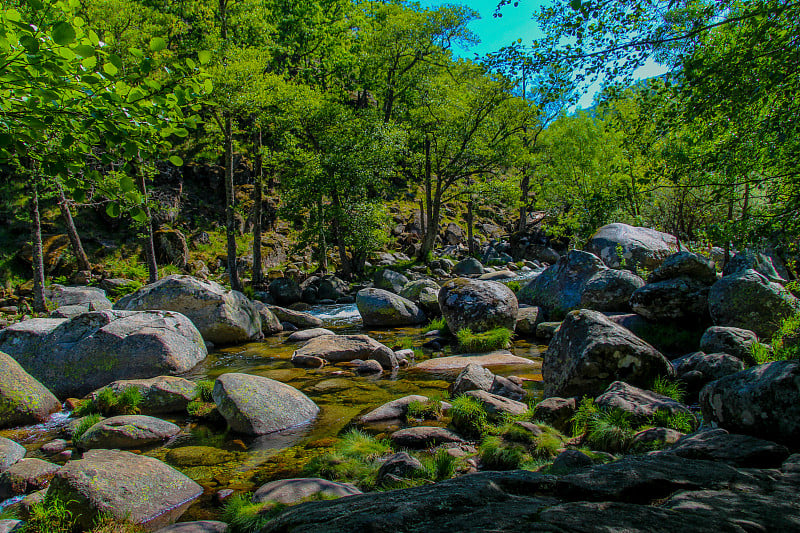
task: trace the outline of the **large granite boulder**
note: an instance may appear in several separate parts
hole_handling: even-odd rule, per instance
[[[129,388],[135,388],[139,390],[141,396],[140,411],[144,414],[154,414],[180,412],[185,412],[188,404],[196,397],[196,384],[184,378],[173,376],[160,376],[147,379],[118,380],[106,385],[116,393],[120,393]],[[99,389],[91,395],[99,393]]]
[[[656,322],[667,322],[672,321],[685,322],[689,321],[698,322],[707,321],[709,287],[702,282],[686,277],[681,277],[646,284],[633,292],[630,298],[630,305],[633,311],[647,319]]]
[[[627,271],[608,269],[596,255],[582,251],[572,250],[522,288],[517,294],[520,302],[540,307],[546,318],[551,321],[560,320],[571,310],[586,308],[605,311],[623,311],[629,309],[628,302],[632,293],[645,284],[642,279]]]
[[[252,304],[259,314],[261,323],[262,332],[264,336],[269,336],[283,331],[283,326],[280,320],[272,310],[259,300],[253,300]]]
[[[684,413],[694,417],[689,408],[685,405],[669,397],[633,386],[622,382],[618,381],[611,384],[606,391],[595,399],[595,403],[598,407],[608,409],[617,409],[629,413],[631,422],[634,427],[646,424],[656,415],[658,411],[663,411],[671,415],[678,413]]]
[[[648,283],[653,283],[678,278],[688,278],[707,285],[711,285],[717,281],[716,269],[714,261],[698,254],[682,251],[671,255],[665,259],[663,263],[650,274],[647,279]]]
[[[620,223],[613,223],[599,228],[584,247],[585,251],[592,253],[602,259],[605,264],[612,268],[624,268],[633,270],[641,268],[652,270],[656,269],[668,256],[678,251],[678,241],[674,236],[648,228],[636,227]]]
[[[134,311],[153,310],[165,310],[178,312],[189,318],[206,340],[216,344],[227,344],[242,343],[261,338],[262,334],[260,316],[250,300],[238,291],[229,291],[213,281],[203,281],[187,275],[171,275],[143,287],[136,292],[120,299],[115,305],[115,309]]]
[[[674,377],[674,370],[670,363],[660,352],[625,328],[614,323],[599,312],[588,310],[577,310],[569,313],[553,338],[544,357],[542,373],[545,386],[544,397],[557,396],[563,397],[601,394],[613,381],[624,381],[634,385],[646,387],[658,376]]]
[[[738,253],[729,261],[724,265],[723,274],[725,276],[741,273],[747,270],[755,270],[764,276],[771,282],[784,284],[787,280],[787,274],[784,266],[779,261],[767,254],[753,250],[747,249]]]
[[[21,459],[25,457],[26,453],[26,449],[21,445],[10,439],[0,437],[0,473],[6,470]]]
[[[784,461],[789,457],[789,451],[785,446],[748,435],[732,434],[721,428],[714,429],[708,428],[689,435],[683,436],[668,449],[667,453],[690,459],[709,460],[723,462],[737,467],[754,468],[779,468]]]
[[[724,353],[735,357],[743,361],[749,365],[752,365],[756,363],[752,354],[752,348],[758,341],[756,334],[752,331],[740,328],[719,326],[712,326],[706,330],[700,340],[700,351],[707,353]]]
[[[108,449],[122,449],[139,448],[164,441],[178,434],[181,430],[177,425],[154,417],[142,415],[124,415],[103,419],[86,430],[76,443],[80,448],[87,449],[103,448]]]
[[[22,458],[0,474],[0,502],[17,495],[33,493],[48,486],[55,473],[61,467],[56,464],[36,458]]]
[[[111,382],[121,379],[147,378],[161,375],[182,373],[192,368],[206,357],[207,349],[197,328],[182,314],[166,311],[131,311],[106,310],[87,313],[63,322],[41,341],[35,351],[23,351],[25,342],[9,352],[27,371],[59,397],[82,396]]]
[[[709,295],[709,309],[715,325],[736,327],[751,330],[761,338],[769,338],[776,332],[781,320],[800,310],[800,300],[781,285],[770,281],[755,270],[749,269],[723,277],[712,286]]]
[[[351,483],[342,483],[316,478],[297,478],[295,479],[285,479],[273,481],[262,486],[253,493],[252,502],[257,503],[274,502],[291,505],[313,497],[321,497],[327,500],[350,496],[363,493]]]
[[[78,525],[86,530],[91,529],[96,518],[102,514],[110,514],[118,519],[142,525],[149,530],[156,530],[177,520],[183,513],[203,492],[202,487],[183,474],[156,459],[119,450],[90,450],[83,454],[82,459],[68,462],[56,474],[51,483],[48,494],[64,502]]]
[[[270,311],[282,322],[287,322],[301,329],[314,328],[322,327],[323,321],[317,317],[301,311],[296,311],[278,306],[268,306]]]
[[[349,291],[349,286],[347,282],[335,276],[322,276],[315,285],[317,289],[317,295],[320,300],[337,300],[346,296]]]
[[[105,291],[99,288],[84,286],[64,286],[57,284],[53,284],[45,289],[45,297],[53,303],[57,308],[77,306],[82,308],[86,311],[94,311],[107,309],[111,309],[113,304],[106,296]]]
[[[439,284],[432,280],[427,278],[418,280],[411,281],[404,285],[399,294],[401,296],[416,303],[420,303],[420,296],[424,289],[429,289],[438,294],[440,288]]]
[[[504,285],[498,282],[475,280],[464,278],[456,278],[445,282],[439,293],[439,302],[442,314],[451,332],[457,332],[468,327],[474,333],[478,333],[501,327],[514,331],[518,310],[518,302],[514,292]]]
[[[46,421],[52,413],[60,411],[61,405],[57,398],[38,381],[25,371],[15,359],[0,351],[0,428],[35,424]]]
[[[676,370],[677,377],[686,384],[687,392],[694,397],[707,383],[741,371],[745,369],[745,363],[740,359],[726,353],[715,353],[693,352],[673,360],[672,363]]]
[[[364,325],[369,326],[388,327],[403,326],[423,323],[426,319],[425,315],[419,307],[409,300],[386,290],[374,288],[368,288],[358,291],[356,298],[356,303]]]
[[[413,402],[427,402],[429,398],[419,395],[409,395],[386,403],[377,408],[370,411],[359,418],[360,423],[367,424],[382,422],[389,420],[396,420],[404,418],[408,410],[408,405]]]
[[[409,283],[409,279],[405,275],[391,270],[386,269],[377,271],[373,276],[373,280],[375,288],[392,292],[398,294],[405,285]]]
[[[56,328],[68,320],[65,318],[35,318],[12,324],[0,331],[0,351],[4,352],[11,355],[25,353],[36,353],[40,351],[43,343]]]
[[[394,351],[388,347],[365,335],[323,335],[312,339],[295,351],[292,358],[301,357],[316,357],[333,364],[352,361],[357,359],[364,360],[372,359],[378,361],[384,369],[391,370],[398,367],[398,363]]]
[[[292,279],[283,277],[272,280],[269,286],[269,292],[276,304],[283,306],[288,306],[297,302],[301,301],[302,296],[302,292],[298,283]]]
[[[706,385],[700,393],[700,403],[705,421],[733,432],[752,435],[795,446],[800,434],[800,361],[779,361],[761,365],[721,378]]]
[[[461,261],[452,267],[451,273],[456,276],[461,276],[480,275],[484,273],[485,269],[481,262],[474,258],[470,257]]]
[[[250,435],[261,435],[279,431],[307,423],[314,419],[319,411],[318,406],[301,392],[290,386],[268,378],[237,373],[227,373],[216,379],[212,395],[219,411],[234,431]]]

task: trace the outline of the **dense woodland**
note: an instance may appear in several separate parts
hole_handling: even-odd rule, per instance
[[[468,25],[478,14],[466,6],[448,5],[433,10],[404,1],[156,0],[4,0],[0,31],[0,141],[2,217],[2,267],[7,296],[24,286],[33,291],[33,310],[44,310],[42,234],[69,233],[71,256],[66,270],[48,272],[54,276],[105,266],[107,275],[155,280],[160,274],[152,237],[158,231],[202,232],[226,259],[217,275],[235,289],[263,284],[262,248],[279,219],[290,223],[292,246],[313,251],[311,268],[357,278],[374,252],[400,246],[390,234],[390,208],[404,216],[418,213],[420,233],[409,248],[422,260],[431,257],[444,222],[454,220],[471,231],[476,213],[491,216],[508,231],[526,232],[532,223],[549,237],[579,247],[596,228],[612,221],[667,230],[696,250],[719,246],[728,252],[751,244],[774,247],[796,269],[800,202],[798,98],[800,63],[800,8],[790,0],[704,1],[556,2],[538,12],[502,1],[495,18],[532,16],[546,34],[539,42],[517,42],[490,55],[467,60],[453,55],[454,46],[466,49],[476,40]],[[589,83],[598,79],[608,85],[590,111],[574,111],[574,103]],[[666,76],[634,82],[632,71],[651,57],[672,69]],[[134,243],[108,256],[84,252],[88,234],[95,240]],[[252,268],[240,275],[236,259],[252,255]],[[19,260],[26,241],[33,267]]]

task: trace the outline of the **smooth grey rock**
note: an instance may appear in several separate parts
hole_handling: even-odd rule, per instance
[[[11,324],[7,327],[0,330],[0,351],[11,355],[12,357],[16,354],[27,354],[38,353],[41,349],[43,343],[54,330],[60,325],[66,322],[67,318],[35,318]]]
[[[439,427],[418,426],[396,431],[390,435],[390,440],[397,446],[415,449],[420,449],[446,443],[461,443],[466,442],[460,436],[445,428]]]
[[[58,308],[65,306],[78,306],[85,307],[87,311],[98,311],[112,308],[112,302],[107,298],[104,290],[95,287],[81,286],[65,286],[57,284],[53,284],[45,289],[45,297],[53,303]]]
[[[48,486],[55,472],[61,469],[59,465],[35,458],[22,458],[0,474],[0,501],[10,498],[17,495],[28,494],[42,489]]]
[[[756,363],[751,350],[754,344],[758,342],[756,334],[752,331],[740,328],[719,326],[712,326],[705,331],[700,341],[700,351],[707,353],[722,353],[729,354],[743,361],[749,365],[752,365]]]
[[[620,270],[606,269],[596,273],[582,286],[580,297],[580,307],[593,310],[618,312],[627,311],[631,308],[630,302],[632,294],[641,289],[645,284],[644,280],[638,276],[626,270]]]
[[[179,412],[185,412],[188,403],[195,399],[197,385],[193,382],[177,376],[159,376],[155,378],[127,380],[117,380],[106,386],[118,394],[129,388],[137,388],[141,395],[141,402],[139,408],[142,414],[155,414]],[[93,396],[99,393],[101,388],[89,395]]]
[[[484,267],[476,258],[468,258],[461,261],[452,267],[451,272],[452,274],[457,276],[480,275],[486,271]]]
[[[689,321],[697,322],[707,320],[709,287],[705,284],[687,277],[680,277],[646,284],[633,292],[630,297],[630,305],[633,311],[647,319],[657,322],[672,321],[684,322]]]
[[[253,503],[276,502],[289,505],[297,503],[314,496],[320,495],[329,500],[363,493],[351,483],[342,483],[316,478],[298,478],[296,479],[287,479],[274,481],[261,486],[253,495],[252,499]]]
[[[406,452],[399,452],[389,457],[384,461],[379,470],[377,476],[378,483],[390,476],[398,478],[410,478],[424,471],[425,469],[421,462]]]
[[[750,436],[737,434],[731,434],[722,429],[711,429],[687,435],[678,440],[667,452],[684,458],[709,460],[722,462],[734,466],[748,468],[778,468],[789,456],[789,451],[785,446],[772,442]]]
[[[451,393],[455,396],[459,395],[471,390],[480,390],[489,391],[492,387],[495,376],[491,371],[479,365],[474,364],[470,364],[463,369],[456,378],[451,387]]]
[[[324,321],[308,313],[292,310],[277,306],[268,306],[269,308],[281,322],[287,322],[295,326],[300,329],[317,328],[322,327]]]
[[[375,288],[385,290],[397,294],[402,290],[405,285],[409,283],[409,279],[404,275],[391,270],[385,269],[375,273],[373,280]]]
[[[539,308],[535,306],[520,307],[517,316],[517,320],[515,326],[515,332],[518,334],[530,337],[535,336],[538,324],[542,322],[543,314]]]
[[[612,268],[621,268],[624,260],[624,268],[631,269],[643,268],[650,270],[656,269],[669,256],[678,251],[678,242],[674,236],[648,228],[632,226],[620,223],[612,223],[598,229],[583,249],[596,255],[607,265]]]
[[[427,397],[419,395],[410,395],[386,403],[376,409],[372,410],[360,417],[359,421],[363,424],[367,424],[405,418],[407,411],[408,404],[415,402],[424,402],[429,401]]]
[[[743,361],[729,354],[717,353],[706,354],[702,352],[695,352],[681,357],[672,361],[679,379],[686,381],[690,386],[690,392],[698,393],[701,387],[709,382],[741,371],[745,369],[745,365]]]
[[[411,301],[391,292],[375,288],[369,288],[358,291],[356,298],[356,304],[364,325],[369,326],[390,327],[411,325],[423,323],[426,319],[425,315],[419,307]]]
[[[647,390],[641,389],[620,381],[616,381],[610,385],[606,391],[595,399],[595,403],[598,407],[606,409],[618,409],[630,414],[633,427],[647,424],[657,411],[665,411],[670,414],[683,413],[694,416],[687,406],[669,397]]]
[[[551,397],[543,400],[534,407],[533,419],[541,421],[566,434],[573,416],[577,410],[577,401],[575,397],[569,398]]]
[[[283,326],[280,319],[276,315],[270,308],[260,301],[253,299],[252,304],[259,314],[261,323],[262,332],[264,336],[269,336],[283,331]]]
[[[85,449],[122,449],[139,448],[164,441],[180,433],[180,428],[175,424],[156,418],[144,415],[124,415],[104,419],[87,429],[76,443],[78,447]]]
[[[520,402],[481,390],[473,390],[465,393],[467,395],[479,401],[483,406],[490,418],[498,418],[504,415],[519,415],[524,413],[529,410],[527,404]]]
[[[26,449],[21,445],[10,439],[0,437],[0,473],[6,470],[26,456]]]
[[[717,278],[714,261],[698,254],[682,251],[671,255],[665,259],[663,263],[648,276],[647,283],[653,283],[683,277],[691,279],[706,285],[710,285],[716,282]]]
[[[333,364],[352,361],[357,359],[364,360],[374,359],[379,362],[384,369],[391,370],[399,366],[394,352],[388,347],[365,335],[324,335],[312,338],[294,352],[293,359],[299,357],[316,357]]]
[[[0,352],[0,428],[35,424],[46,421],[52,413],[61,411],[61,404],[56,397],[31,375],[26,372],[20,364],[7,354]]]
[[[425,279],[417,280],[408,282],[400,291],[399,295],[415,303],[419,304],[421,300],[420,296],[424,289],[431,289],[437,296],[440,289],[439,284],[432,280],[427,278]]]
[[[302,330],[292,333],[286,340],[286,342],[305,342],[319,336],[326,335],[336,335],[333,331],[323,328],[313,328],[311,329]]]
[[[276,304],[285,307],[300,301],[302,297],[302,292],[297,282],[289,278],[282,277],[272,280],[269,285],[269,292]]]
[[[777,269],[774,258],[767,254],[753,250],[748,249],[738,253],[726,263],[722,275],[727,276],[740,273],[751,269],[756,271],[766,277],[769,281],[782,284],[787,281],[785,270],[782,264],[778,263]],[[784,271],[783,274],[777,270],[780,269]]]
[[[444,283],[439,293],[439,304],[450,331],[455,332],[468,328],[474,333],[484,332],[498,327],[502,327],[513,331],[517,320],[518,304],[516,296],[509,288],[500,283],[489,281],[472,280],[465,278],[455,278]]]

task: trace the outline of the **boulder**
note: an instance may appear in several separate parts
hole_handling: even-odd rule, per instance
[[[543,318],[543,314],[539,308],[534,306],[528,306],[524,307],[520,307],[518,311],[516,324],[515,325],[515,332],[520,335],[531,337],[536,336],[536,328]]]
[[[746,434],[794,445],[800,437],[800,362],[792,360],[772,362],[747,369],[711,382],[703,388],[700,394],[700,404],[705,421],[733,432]]]
[[[456,245],[460,244],[464,241],[465,237],[464,232],[461,227],[454,223],[450,222],[445,229],[444,236],[443,240],[445,244],[452,245]]]
[[[302,330],[294,332],[286,339],[286,342],[306,342],[314,338],[325,335],[336,335],[333,331],[323,328],[311,328],[313,329]]]
[[[399,452],[389,457],[384,461],[379,470],[377,476],[378,483],[399,478],[411,478],[424,472],[425,468],[419,460],[410,455],[406,452]]]
[[[364,360],[374,359],[379,362],[384,369],[390,370],[397,368],[398,364],[395,354],[390,348],[365,335],[325,335],[311,339],[293,353],[293,359],[297,357],[316,357],[333,364],[352,361],[357,359]]]
[[[703,352],[693,352],[672,361],[673,366],[675,367],[678,378],[687,383],[688,392],[695,394],[707,383],[741,371],[745,369],[745,365],[743,361],[731,355],[723,353],[715,353],[707,354]]]
[[[769,338],[776,332],[781,320],[800,310],[800,301],[780,284],[771,282],[761,274],[751,269],[725,276],[712,286],[709,295],[709,308],[714,325],[735,327],[751,330],[761,338]]]
[[[410,395],[386,403],[379,407],[370,411],[359,418],[359,422],[363,424],[368,424],[393,420],[401,419],[405,418],[409,404],[413,402],[427,402],[429,398],[419,395]]]
[[[6,470],[26,456],[26,449],[22,446],[14,441],[0,436],[0,473]]]
[[[60,325],[66,322],[67,318],[35,318],[12,324],[0,331],[0,351],[10,355],[30,353],[31,354],[40,352],[44,342],[53,331]]]
[[[550,470],[555,473],[567,473],[576,470],[587,468],[593,465],[593,460],[586,454],[578,450],[569,449],[560,453],[553,462]]]
[[[155,533],[226,533],[228,530],[228,523],[217,521],[204,520],[202,521],[185,522],[177,523],[160,529]]]
[[[48,486],[55,473],[61,466],[35,458],[22,458],[0,474],[0,502],[17,495],[28,494],[42,489]]]
[[[298,283],[292,279],[283,277],[272,280],[269,285],[269,292],[275,303],[281,306],[288,306],[302,300],[302,292]]]
[[[513,330],[516,323],[518,308],[517,298],[509,288],[500,283],[488,281],[472,280],[464,278],[457,278],[448,281],[443,285],[439,293],[439,304],[450,331],[455,332],[468,328],[474,333],[478,333],[501,327]]]
[[[196,383],[183,378],[174,376],[160,376],[147,379],[117,380],[106,386],[115,392],[120,393],[129,388],[135,388],[139,390],[141,395],[140,411],[144,414],[153,414],[185,412],[188,404],[195,398],[196,390]],[[93,396],[99,393],[99,389],[91,394]]]
[[[716,269],[714,261],[698,254],[682,251],[671,255],[665,259],[663,263],[648,276],[647,283],[653,283],[682,277],[696,281],[705,285],[711,285],[717,281]]]
[[[426,319],[425,315],[419,307],[411,301],[389,291],[375,288],[368,288],[358,291],[356,298],[356,304],[365,326],[391,327],[411,325],[423,323]]]
[[[747,270],[754,270],[761,274],[771,282],[783,284],[787,281],[785,273],[779,272],[779,269],[785,272],[783,265],[779,261],[776,269],[775,260],[768,254],[748,249],[738,253],[729,261],[725,265],[723,272],[724,277],[744,272]]]
[[[441,372],[455,372],[460,370],[471,364],[476,364],[484,367],[514,365],[530,365],[535,366],[537,363],[533,360],[517,356],[506,350],[498,350],[493,352],[482,354],[463,354],[458,356],[436,357],[418,363],[412,368],[416,370],[436,373]]]
[[[517,277],[516,273],[510,270],[500,270],[493,272],[488,272],[478,277],[479,280],[486,281],[498,281],[498,282],[512,279]]]
[[[621,312],[630,310],[631,295],[645,286],[645,282],[638,276],[626,270],[605,269],[596,273],[588,279],[581,289],[580,298],[580,307],[600,311]]]
[[[142,415],[124,415],[104,419],[87,429],[75,444],[82,449],[111,448],[123,449],[138,448],[164,441],[178,434],[181,430],[177,425],[154,417]]]
[[[470,257],[461,261],[453,266],[451,270],[451,273],[456,276],[477,276],[485,273],[485,269],[481,262],[474,258]]]
[[[349,286],[346,282],[335,276],[323,276],[316,285],[317,287],[317,295],[319,299],[323,300],[327,299],[332,300],[337,300],[348,295],[349,290]]]
[[[282,322],[287,322],[296,326],[300,329],[317,328],[322,327],[323,321],[317,317],[305,312],[297,311],[277,306],[268,306],[270,311]]]
[[[418,301],[418,306],[422,309],[426,316],[435,317],[441,316],[441,310],[438,299],[439,289],[423,288],[419,295]]]
[[[728,354],[737,358],[749,365],[754,365],[756,362],[752,353],[752,346],[759,342],[756,334],[752,331],[740,328],[719,326],[712,326],[706,330],[700,340],[700,351],[707,353],[723,353]]]
[[[394,271],[386,269],[377,271],[373,277],[374,287],[378,289],[389,291],[396,294],[400,293],[404,286],[409,283],[409,279],[404,275]]]
[[[0,428],[36,424],[46,421],[52,413],[61,411],[61,404],[57,398],[38,381],[24,370],[20,364],[5,353],[0,352]]]
[[[585,251],[592,253],[601,259],[608,266],[612,268],[624,268],[632,270],[643,268],[649,270],[654,270],[669,256],[678,251],[678,241],[674,236],[648,228],[636,227],[620,223],[613,223],[599,228],[584,247]]]
[[[356,373],[360,375],[370,375],[374,376],[383,372],[383,367],[378,361],[374,360],[367,360],[365,361],[361,361],[356,368]]]
[[[595,403],[598,407],[606,409],[618,409],[630,414],[630,419],[633,426],[638,426],[650,423],[650,419],[655,416],[658,411],[665,411],[671,415],[677,413],[685,413],[695,418],[689,407],[669,397],[651,391],[638,388],[623,382],[618,381],[611,384],[606,391],[595,399]]]
[[[625,328],[614,323],[599,312],[587,310],[580,310],[570,312],[553,338],[544,357],[542,369],[545,396],[579,396],[601,394],[613,381],[624,381],[633,385],[648,386],[658,376],[674,377],[674,370],[668,360],[658,351]]]
[[[159,310],[175,311],[184,315],[196,326],[205,340],[218,345],[241,343],[262,338],[260,315],[250,300],[238,291],[229,291],[213,281],[204,281],[185,275],[170,275],[154,283],[144,286],[136,292],[120,299],[115,305],[115,309],[132,311]]]
[[[84,453],[82,459],[68,462],[56,473],[49,490],[49,495],[57,497],[64,502],[78,525],[89,531],[99,514],[110,514],[119,519],[141,525],[152,531],[172,523],[203,493],[202,487],[181,473],[156,459],[119,450],[91,450]]]
[[[0,519],[0,533],[12,533],[16,532],[21,533],[24,531],[24,527],[25,523],[20,520],[12,519]]]
[[[457,376],[451,387],[451,395],[456,396],[472,390],[478,390],[489,391],[492,387],[495,377],[491,371],[482,366],[475,364],[468,364]]]
[[[319,411],[318,406],[305,395],[293,387],[265,377],[235,373],[227,373],[217,378],[213,390],[213,397],[219,411],[234,431],[250,435],[263,435],[308,423],[315,418]]]
[[[540,322],[536,327],[536,337],[543,340],[551,340],[559,330],[561,326],[562,322]]]
[[[262,302],[257,300],[252,300],[252,304],[259,314],[261,323],[262,332],[264,336],[269,336],[283,331],[283,327],[280,320],[273,311]]]
[[[538,420],[555,428],[563,433],[567,433],[570,428],[571,420],[577,409],[577,401],[575,397],[569,398],[551,397],[543,400],[534,407],[533,419]]]
[[[37,351],[16,351],[9,354],[56,395],[61,397],[82,396],[115,380],[145,378],[167,374],[177,374],[189,370],[206,357],[207,349],[199,332],[186,317],[178,313],[166,311],[130,311],[106,310],[88,313],[63,322],[42,341]]]
[[[160,264],[172,264],[181,269],[185,269],[189,262],[189,250],[186,238],[180,230],[163,227],[154,232],[153,237],[156,258]]]
[[[482,404],[484,409],[491,419],[499,419],[505,415],[509,415],[513,416],[522,414],[528,411],[527,404],[517,401],[482,390],[473,390],[465,393],[468,396],[472,397]]]
[[[390,435],[390,439],[396,446],[413,449],[422,449],[441,444],[452,443],[461,443],[465,442],[463,438],[448,429],[440,427],[421,426],[417,426],[396,431]]]
[[[438,291],[440,290],[440,286],[433,280],[427,278],[409,282],[400,290],[399,295],[413,302],[418,303],[420,302],[420,295],[424,289],[430,289],[438,295]]]
[[[329,500],[363,493],[351,483],[342,483],[316,478],[296,478],[273,481],[262,486],[253,493],[252,502],[257,503],[275,502],[287,505],[295,504],[314,497]]]
[[[647,319],[656,322],[667,322],[671,321],[686,322],[700,322],[705,321],[708,314],[708,299],[709,287],[704,283],[686,277],[682,277],[647,284],[634,291],[630,297],[630,305],[633,311]]]
[[[778,468],[789,456],[789,451],[785,446],[772,442],[750,436],[730,433],[723,429],[707,429],[682,437],[667,452],[684,458],[717,461],[744,468]]]
[[[57,284],[53,284],[45,289],[45,297],[58,307],[67,306],[81,306],[87,311],[93,311],[111,309],[113,304],[106,296],[105,291],[99,288],[84,286],[64,286]]]
[[[676,430],[670,428],[656,427],[645,429],[636,433],[631,440],[631,449],[653,449],[649,447],[655,446],[659,448],[672,445],[684,436],[684,434]]]

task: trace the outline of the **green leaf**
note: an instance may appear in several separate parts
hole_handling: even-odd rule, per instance
[[[199,52],[198,53],[198,59],[201,65],[204,65],[210,62],[213,56],[212,52],[207,50],[203,50]]]
[[[582,4],[581,0],[571,0],[570,3],[570,7],[574,10],[578,11],[582,8]]]
[[[85,58],[93,57],[95,54],[95,48],[91,46],[87,45],[80,45],[73,47],[73,51],[78,55]]]
[[[169,160],[173,165],[178,166],[182,166],[184,162],[183,161],[180,157],[174,155],[169,157]]]
[[[6,19],[12,22],[17,22],[21,21],[21,16],[19,12],[17,10],[13,9],[7,9],[4,14]]]
[[[157,52],[166,49],[166,43],[163,38],[157,37],[153,37],[150,42],[150,51]]]
[[[54,26],[52,30],[51,36],[54,42],[63,46],[67,45],[73,42],[76,37],[76,33],[73,27],[68,22],[61,21]]]
[[[11,136],[7,134],[0,134],[0,146],[4,146],[3,147],[11,145],[12,141],[13,140]]]
[[[141,223],[146,222],[146,214],[141,208],[137,207],[133,207],[131,210],[131,217],[136,221]]]
[[[211,93],[213,90],[213,83],[211,79],[206,79],[203,84],[203,87],[206,93]]]
[[[121,213],[121,209],[118,203],[113,202],[108,204],[106,208],[106,212],[110,217],[114,218],[118,218]]]
[[[119,71],[117,67],[111,63],[107,62],[103,64],[103,69],[105,73],[111,76],[115,76],[117,75]]]
[[[33,54],[37,53],[39,50],[39,40],[29,35],[22,35],[19,40],[20,44],[25,48],[28,53]]]
[[[62,138],[61,144],[62,148],[69,148],[74,143],[75,139],[72,135],[68,134]]]
[[[94,70],[97,64],[97,58],[93,56],[89,56],[91,57],[87,57],[80,63],[88,70]]]
[[[123,192],[128,192],[134,190],[135,186],[134,182],[132,178],[128,176],[123,176],[120,180],[120,187]]]

